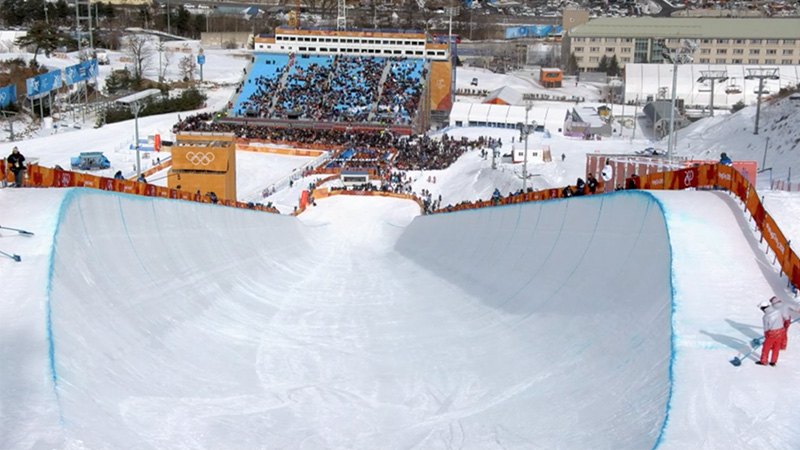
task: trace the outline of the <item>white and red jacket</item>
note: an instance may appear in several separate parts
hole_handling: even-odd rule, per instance
[[[773,330],[784,329],[784,314],[778,309],[772,306],[769,306],[764,309],[764,315],[762,319],[765,332]]]
[[[800,305],[790,300],[788,301],[783,301],[777,298],[773,298],[775,299],[770,299],[771,305],[774,308],[780,311],[785,321],[789,321],[793,318],[792,316],[796,317],[800,316]]]

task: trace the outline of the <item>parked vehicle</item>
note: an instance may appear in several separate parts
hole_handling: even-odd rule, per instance
[[[97,170],[110,168],[110,161],[104,156],[102,152],[81,152],[79,156],[70,158],[71,167],[74,169],[85,170]]]
[[[97,61],[98,65],[106,65],[110,64],[109,58],[107,52],[103,51],[97,51],[96,54]]]

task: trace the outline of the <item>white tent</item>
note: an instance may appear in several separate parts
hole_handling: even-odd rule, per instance
[[[526,111],[524,106],[491,105],[462,102],[456,102],[451,110],[450,121],[450,126],[485,126],[501,128],[515,128],[518,123],[525,123]],[[564,119],[566,112],[571,104],[567,103],[543,103],[533,105],[528,113],[528,123],[554,130],[563,127]]]

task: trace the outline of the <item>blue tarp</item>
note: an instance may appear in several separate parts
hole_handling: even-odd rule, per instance
[[[11,85],[0,88],[0,107],[4,107],[12,103],[16,103],[16,87],[13,83]]]
[[[61,70],[57,70],[26,79],[27,95],[29,97],[46,93],[52,90],[62,87]]]
[[[82,62],[72,66],[67,67],[65,70],[65,84],[69,85],[81,82],[97,76],[98,72],[98,68],[97,59],[94,59]]]

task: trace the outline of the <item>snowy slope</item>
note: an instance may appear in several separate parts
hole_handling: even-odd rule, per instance
[[[46,249],[38,266],[1,260],[3,281],[16,280],[19,301],[4,302],[5,314],[14,311],[23,328],[2,327],[2,378],[2,448],[122,448],[135,441],[138,448],[344,448],[529,448],[534,447],[609,448],[715,448],[790,449],[795,441],[794,425],[800,417],[789,399],[800,379],[800,363],[790,349],[777,368],[760,368],[747,361],[738,369],[727,362],[756,335],[761,315],[753,304],[780,289],[781,283],[731,200],[721,193],[673,192],[656,194],[630,192],[421,217],[415,202],[385,198],[331,197],[297,218],[161,199],[82,190],[3,190],[1,209],[20,208],[20,191],[28,204],[54,204],[42,210],[36,236],[9,247],[18,253]],[[56,229],[50,295],[41,289],[48,277],[47,252]],[[747,429],[765,426],[774,432],[758,440]],[[742,262],[734,268],[717,264],[721,260]]]
[[[762,104],[759,128],[759,134],[754,134],[755,127],[756,107],[751,105],[734,114],[703,119],[680,131],[676,149],[676,155],[691,156],[701,159],[709,159],[718,160],[721,153],[726,152],[733,160],[743,160],[758,161],[759,170],[772,167],[772,178],[786,180],[791,169],[795,185],[800,179],[800,112],[800,101],[786,98],[775,101],[769,101]],[[766,165],[763,166],[766,151]]]

